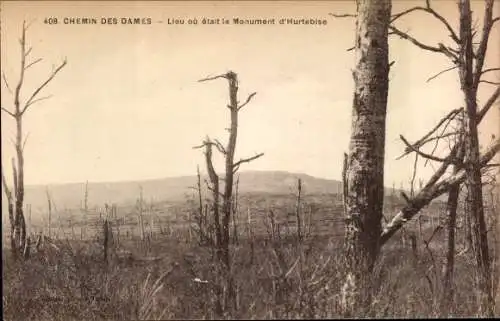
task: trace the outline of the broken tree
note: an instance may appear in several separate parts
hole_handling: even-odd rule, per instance
[[[25,175],[24,160],[24,149],[26,142],[28,136],[24,137],[23,128],[23,118],[31,106],[51,97],[49,96],[39,97],[40,94],[62,69],[66,64],[66,59],[57,67],[53,69],[47,78],[32,92],[26,95],[27,98],[23,103],[22,98],[22,91],[25,80],[25,75],[29,68],[42,61],[42,57],[28,62],[33,47],[28,47],[26,41],[26,33],[29,27],[24,21],[20,40],[21,52],[20,75],[16,87],[12,90],[4,73],[2,73],[3,82],[7,90],[13,97],[13,108],[8,108],[5,106],[1,106],[1,110],[14,119],[16,126],[16,136],[14,142],[15,152],[15,156],[12,160],[13,182],[13,191],[10,190],[5,177],[3,165],[2,168],[2,183],[7,197],[8,205],[9,217],[11,228],[11,250],[14,257],[21,253],[26,258],[29,252],[29,239],[26,234],[26,226],[24,212],[23,208],[24,204],[24,179]]]
[[[226,306],[233,306],[235,302],[230,266],[231,266],[229,248],[231,215],[233,212],[233,203],[234,199],[233,194],[234,176],[242,164],[250,162],[263,156],[263,152],[254,156],[234,162],[238,131],[238,119],[239,113],[252,99],[257,94],[254,92],[247,97],[246,101],[240,104],[238,100],[238,78],[236,73],[230,71],[224,74],[199,80],[201,82],[213,80],[221,78],[228,80],[229,94],[229,103],[227,106],[230,112],[230,117],[229,138],[226,146],[223,146],[217,138],[213,141],[208,137],[204,140],[202,145],[194,148],[205,147],[205,159],[210,181],[209,189],[212,193],[213,197],[213,208],[216,239],[216,251],[218,260],[222,264],[224,271],[224,276],[228,284],[228,289],[226,298]],[[220,193],[219,181],[219,177],[213,165],[212,158],[212,149],[213,145],[223,155],[225,162],[224,189]],[[219,198],[222,197],[222,205],[219,212]],[[222,307],[218,306],[218,312],[221,313]]]
[[[379,239],[382,228],[381,223],[382,218],[384,182],[383,178],[384,166],[386,111],[389,82],[388,39],[388,29],[391,11],[391,0],[380,1],[360,0],[357,4],[355,52],[355,68],[353,75],[355,85],[352,112],[351,134],[348,157],[344,164],[344,193],[346,224],[346,270],[348,282],[354,286],[353,297],[348,300],[348,306],[344,307],[346,315],[350,316],[359,305],[365,306],[369,297],[360,298],[367,293],[365,281],[369,281],[367,276],[372,269],[380,247]]]
[[[488,243],[483,204],[482,183],[482,170],[490,159],[498,152],[498,140],[494,142],[485,155],[490,155],[489,159],[480,156],[478,132],[478,125],[498,98],[500,94],[500,83],[484,79],[485,74],[500,70],[500,68],[485,68],[485,60],[491,31],[495,22],[500,21],[500,17],[493,17],[494,0],[486,0],[483,18],[483,25],[482,32],[478,40],[474,37],[478,34],[474,27],[470,0],[460,0],[458,5],[459,13],[459,32],[457,33],[445,18],[432,8],[430,0],[425,0],[426,7],[414,7],[396,15],[391,20],[391,24],[403,16],[416,11],[424,11],[437,19],[444,25],[456,47],[445,46],[442,42],[435,46],[424,44],[407,33],[402,31],[393,25],[390,26],[391,33],[401,38],[409,41],[416,46],[424,50],[445,55],[452,62],[452,66],[429,79],[433,79],[443,73],[457,68],[464,101],[463,139],[457,141],[451,153],[445,158],[440,158],[424,153],[420,150],[424,143],[425,138],[412,145],[404,141],[408,148],[425,158],[443,163],[432,179],[434,185],[449,165],[454,165],[454,172],[448,181],[442,180],[440,185],[450,191],[448,206],[449,213],[448,223],[454,225],[456,213],[456,198],[458,198],[458,185],[465,181],[467,187],[468,195],[467,200],[468,204],[467,209],[473,221],[473,247],[475,251],[477,270],[477,287],[480,293],[479,298],[479,315],[493,316],[493,310],[494,304],[491,283],[491,272]],[[478,90],[481,83],[496,86],[496,89],[478,112]],[[452,274],[453,264],[450,253],[445,278],[450,279]],[[452,227],[449,227],[448,240],[453,242]],[[414,198],[411,202],[417,201],[418,208],[420,200]],[[435,188],[428,185],[428,192]],[[449,246],[452,252],[455,246]],[[451,284],[451,279],[445,281]]]

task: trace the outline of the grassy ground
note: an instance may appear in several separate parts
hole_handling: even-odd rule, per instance
[[[194,233],[190,242],[186,230],[176,229],[168,233],[156,234],[154,239],[142,241],[136,236],[115,238],[107,263],[103,261],[103,248],[99,239],[83,241],[69,238],[46,243],[25,262],[14,262],[8,249],[3,248],[3,311],[5,320],[97,320],[212,319],[217,318],[215,311],[216,285],[221,283],[209,247],[197,244]],[[260,319],[289,318],[342,318],[341,304],[345,279],[339,226],[328,235],[324,228],[325,221],[315,212],[316,224],[311,234],[298,246],[292,229],[282,229],[281,237],[273,240],[264,226],[257,227],[253,243],[246,236],[245,227],[241,225],[239,241],[232,245],[232,273],[236,288],[236,306],[232,311],[232,318]],[[420,225],[410,223],[410,231],[417,234],[417,252],[413,250],[408,241],[403,245],[399,233],[384,247],[374,271],[376,280],[371,289],[373,303],[367,311],[355,311],[356,317],[461,317],[474,316],[477,309],[474,285],[474,267],[470,252],[456,256],[452,303],[449,311],[443,311],[439,302],[446,292],[441,288],[444,253],[442,231],[434,236],[429,251],[421,240],[428,239],[435,229],[425,222]],[[289,210],[274,210],[278,214],[286,217],[293,207]],[[457,253],[463,248],[459,236]]]
[[[102,251],[97,243],[69,242],[55,242],[57,249],[47,245],[44,253],[34,253],[31,259],[23,264],[13,261],[8,251],[3,251],[4,320],[69,320],[132,319],[192,319],[215,318],[213,286],[216,282],[216,274],[207,248],[173,239],[157,239],[150,243],[147,250],[137,242],[124,243],[120,246],[138,255],[147,252],[150,257],[161,255],[157,261],[141,261],[122,259],[114,255],[106,265],[102,259]],[[329,318],[340,317],[341,288],[343,275],[339,245],[327,239],[310,238],[300,247],[286,241],[273,245],[263,239],[255,240],[253,259],[250,246],[246,244],[233,246],[234,277],[237,287],[237,309],[234,313],[233,318]],[[400,248],[398,244],[392,244],[385,249],[375,270],[377,282],[373,287],[374,302],[369,311],[359,312],[359,316],[384,317],[436,317],[441,315],[439,303],[442,293],[439,263],[433,263],[429,253],[421,251],[416,258],[410,249]],[[450,316],[473,316],[476,310],[471,261],[467,254],[457,258],[453,301]],[[443,253],[433,253],[434,258],[439,261]],[[240,244],[249,242],[241,239]]]

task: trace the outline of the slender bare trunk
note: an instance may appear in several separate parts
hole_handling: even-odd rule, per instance
[[[301,208],[302,180],[299,178],[297,182],[298,183],[297,187],[298,191],[297,197],[296,212],[297,234],[298,242],[302,242],[302,233],[301,229],[302,225],[301,218]]]
[[[453,275],[454,271],[455,243],[455,237],[456,219],[460,186],[456,185],[450,189],[447,202],[446,215],[447,215],[446,220],[445,243],[447,247],[446,258],[445,257],[444,268],[442,302],[442,311],[444,315],[448,315],[451,301],[453,301],[454,291]]]

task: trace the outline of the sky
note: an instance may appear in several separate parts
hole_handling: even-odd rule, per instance
[[[68,64],[41,94],[53,96],[31,107],[24,120],[24,129],[29,135],[25,149],[25,184],[47,184],[90,181],[94,182],[150,179],[195,174],[197,164],[204,168],[202,151],[193,149],[206,135],[226,142],[228,121],[228,83],[223,79],[200,83],[199,79],[233,70],[239,77],[239,100],[244,101],[249,93],[258,92],[253,100],[241,112],[236,160],[263,152],[264,157],[243,166],[240,170],[282,170],[333,179],[340,179],[343,153],[348,151],[353,88],[354,52],[346,50],[354,44],[354,18],[332,18],[328,13],[355,13],[354,1],[204,2],[128,2],[1,1],[1,69],[12,88],[19,79],[20,53],[19,39],[23,19],[31,23],[26,38],[33,49],[30,57],[44,59],[27,71],[22,98],[26,98],[66,56]],[[428,78],[451,65],[445,56],[422,51],[404,40],[390,38],[390,58],[395,61],[390,73],[386,147],[385,184],[407,185],[412,173],[413,157],[396,160],[405,147],[398,137],[402,134],[411,141],[417,140],[449,111],[462,105],[457,72],[451,71],[430,82]],[[397,21],[398,26],[427,44],[450,43],[446,30],[432,18],[418,13]],[[202,18],[313,18],[327,21],[327,25],[202,25]],[[150,25],[86,25],[64,24],[64,18],[132,17],[151,18]],[[2,162],[9,178],[9,161],[13,154],[14,120],[2,113]],[[481,143],[487,146],[492,134],[499,135],[498,103],[483,122],[481,129]],[[434,8],[451,21],[455,30],[459,22],[456,1],[432,1]],[[491,35],[486,67],[499,67],[499,33],[498,28]],[[423,2],[395,0],[393,6],[393,14]],[[12,96],[2,82],[2,107],[9,109],[13,106]],[[495,88],[485,84],[479,92],[479,104],[484,103]],[[483,1],[473,1],[473,9],[480,27]],[[432,166],[419,168],[419,177],[425,178],[432,174]],[[168,25],[168,19],[185,19],[185,25]],[[44,24],[47,18],[57,18],[58,24]],[[198,18],[198,25],[187,25],[187,19]],[[489,80],[498,80],[498,74],[491,74]],[[217,167],[222,172],[222,163],[218,158]],[[495,12],[500,13],[498,3]]]

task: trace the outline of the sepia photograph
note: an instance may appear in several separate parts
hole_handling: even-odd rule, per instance
[[[2,233],[3,320],[180,320],[203,319],[500,318],[500,0],[397,0],[85,1],[5,1],[0,1]]]

